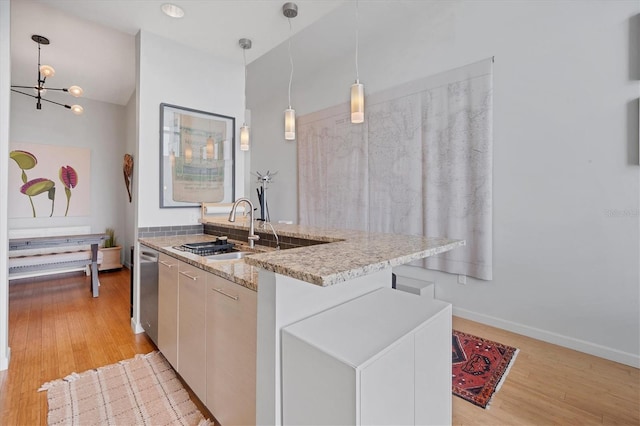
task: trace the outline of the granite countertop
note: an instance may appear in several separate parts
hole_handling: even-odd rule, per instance
[[[219,262],[208,262],[205,257],[173,249],[172,247],[187,243],[193,243],[211,241],[215,241],[216,237],[212,235],[201,234],[187,235],[165,237],[158,237],[140,238],[139,242],[144,245],[182,261],[229,280],[257,292],[258,268],[245,263],[242,259]],[[236,248],[246,251],[274,250],[270,248],[257,246],[256,249],[249,249],[247,245],[237,241],[230,241],[236,244]]]
[[[278,235],[325,242],[327,243],[284,250],[274,250],[256,244],[256,249],[264,252],[250,255],[241,260],[226,262],[212,263],[196,256],[166,248],[184,243],[214,240],[214,235],[192,235],[169,237],[141,238],[141,243],[254,290],[257,290],[257,267],[321,286],[328,286],[351,279],[447,251],[465,245],[465,241],[419,236],[363,232],[365,231],[327,229],[295,225],[273,224]],[[249,229],[247,224],[212,221],[210,223],[238,229]]]

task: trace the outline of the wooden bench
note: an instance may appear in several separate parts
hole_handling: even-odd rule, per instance
[[[98,250],[98,245],[107,238],[107,234],[91,234],[84,231],[89,231],[89,227],[66,227],[64,228],[51,228],[16,230],[9,230],[9,256],[8,263],[10,280],[76,271],[84,271],[88,275],[92,275],[91,288],[94,298],[99,296],[98,264],[102,262],[102,254]]]

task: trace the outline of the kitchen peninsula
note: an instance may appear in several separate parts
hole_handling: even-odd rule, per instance
[[[171,247],[186,243],[215,240],[217,236],[225,235],[239,244],[246,243],[241,237],[248,229],[248,224],[202,220],[206,234],[168,237],[141,238],[140,243],[187,264],[257,293],[256,336],[256,424],[282,424],[281,377],[281,330],[291,324],[381,288],[391,286],[391,267],[445,252],[464,245],[462,240],[317,228],[294,225],[273,224],[283,246],[300,246],[283,250],[259,246],[272,236],[271,228],[256,227],[261,238],[256,245],[257,252],[240,260],[225,262],[210,262],[204,257],[178,251]],[[203,402],[211,400],[208,390],[204,384],[200,393],[194,389]],[[206,404],[217,418],[216,408]],[[200,372],[200,376],[208,376],[208,372]],[[202,297],[207,299],[206,290]]]

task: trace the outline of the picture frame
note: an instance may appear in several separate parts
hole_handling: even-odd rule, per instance
[[[235,198],[235,118],[227,116],[164,103],[160,103],[160,208],[176,208],[199,207],[202,202],[213,203],[232,203]]]

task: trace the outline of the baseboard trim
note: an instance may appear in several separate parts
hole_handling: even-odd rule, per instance
[[[138,321],[137,323],[134,318],[131,318],[131,327],[135,335],[143,332],[145,331]]]
[[[0,360],[0,371],[3,371],[8,369],[9,364],[11,356],[11,351],[10,347],[7,347],[6,352],[6,356],[1,357]]]
[[[478,313],[461,308],[453,307],[453,315],[459,317],[502,329],[546,342],[554,344],[620,363],[636,368],[640,368],[640,356],[604,346],[562,335],[533,327]]]

